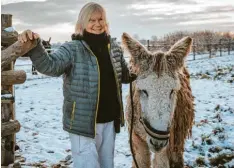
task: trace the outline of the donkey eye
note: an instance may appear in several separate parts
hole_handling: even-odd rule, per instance
[[[141,90],[141,92],[144,96],[148,97],[148,92],[145,90]]]

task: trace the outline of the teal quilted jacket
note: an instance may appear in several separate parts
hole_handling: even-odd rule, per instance
[[[52,53],[48,54],[41,43],[41,40],[38,40],[38,45],[28,53],[35,67],[40,73],[52,76],[57,76],[63,75],[63,94],[64,98],[63,109],[63,129],[71,133],[88,137],[94,138],[96,129],[96,120],[99,98],[100,85],[99,80],[100,75],[99,72],[99,66],[96,57],[92,52],[87,44],[82,40],[74,40],[64,43],[59,49]],[[118,127],[123,126],[124,120],[121,83],[129,83],[129,71],[126,63],[124,59],[122,50],[114,40],[109,40],[112,42],[108,45],[113,67],[115,73],[115,77],[118,88],[118,96],[121,108],[119,118],[115,125]]]

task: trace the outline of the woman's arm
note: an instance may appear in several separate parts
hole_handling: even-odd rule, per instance
[[[64,73],[67,67],[71,65],[72,61],[72,54],[70,46],[70,43],[66,43],[62,45],[59,49],[54,52],[50,54],[48,54],[42,44],[39,34],[35,33],[34,34],[31,30],[27,30],[18,35],[18,40],[22,43],[26,42],[29,40],[37,40],[37,46],[28,52],[27,54],[31,59],[36,69],[41,73],[51,76],[59,76]]]
[[[118,54],[120,54],[120,61],[122,72],[122,74],[121,79],[122,83],[126,84],[131,82],[135,80],[137,76],[129,71],[128,65],[124,58],[123,50],[122,49],[117,43],[115,40],[110,41],[112,42],[112,46],[116,49],[114,50],[117,50]]]
[[[128,65],[124,58],[122,48],[121,51],[121,58],[122,74],[122,83],[125,83],[126,84],[131,82],[135,80],[137,76],[129,71]]]
[[[122,74],[122,83],[130,83],[131,82],[130,77],[128,66],[128,65],[125,60],[123,55],[123,51],[121,55],[121,60]]]
[[[53,76],[59,76],[63,74],[67,68],[71,65],[72,61],[72,55],[70,47],[69,42],[64,44],[61,46],[54,52],[50,54],[48,54],[42,44],[40,39],[38,39],[38,45],[28,53],[33,63],[33,64],[37,70],[39,72],[46,75]]]

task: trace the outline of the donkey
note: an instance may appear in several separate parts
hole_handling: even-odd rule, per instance
[[[133,84],[132,94],[133,92],[133,108],[134,112],[133,119],[133,124],[132,141],[134,154],[139,168],[150,168],[152,163],[154,168],[184,168],[184,163],[183,156],[185,139],[190,137],[194,118],[194,98],[191,90],[188,71],[184,65],[184,61],[187,55],[189,54],[192,43],[192,39],[189,37],[185,37],[172,46],[169,51],[165,52],[158,51],[153,53],[149,51],[137,41],[132,38],[125,32],[122,37],[124,48],[130,52],[130,70],[137,75],[137,79]],[[131,97],[127,96],[126,117],[128,124],[128,129],[130,133],[131,125],[132,110],[131,103]],[[151,151],[154,159],[151,164]],[[133,161],[133,167],[137,167]]]

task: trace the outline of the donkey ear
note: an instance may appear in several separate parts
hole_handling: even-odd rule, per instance
[[[192,43],[192,38],[190,37],[184,37],[173,45],[167,53],[167,59],[168,63],[176,69],[181,68],[184,64],[184,59],[189,53],[191,49]]]
[[[131,56],[130,57],[131,63],[133,63],[133,65],[138,67],[142,69],[143,67],[146,68],[144,64],[145,64],[145,61],[149,61],[150,60],[152,56],[151,55],[143,45],[139,42],[131,37],[126,33],[123,33],[122,38],[123,46],[129,51]]]

